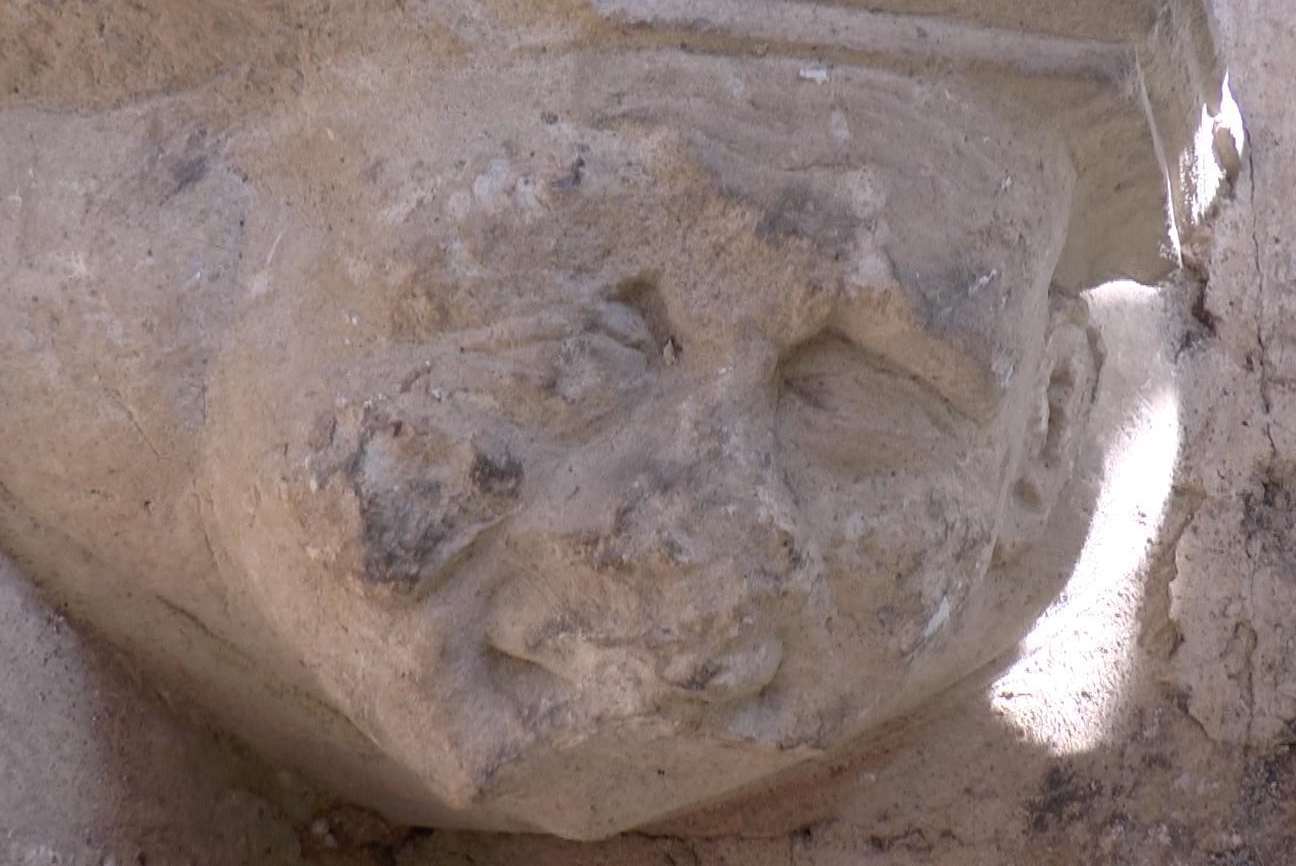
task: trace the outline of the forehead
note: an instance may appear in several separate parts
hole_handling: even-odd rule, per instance
[[[949,87],[857,68],[809,69],[796,61],[655,51],[579,54],[571,63],[570,91],[555,101],[552,81],[516,91],[519,104],[543,100],[555,109],[514,152],[468,164],[449,220],[441,225],[445,292],[471,281],[476,302],[464,308],[465,327],[520,308],[577,301],[623,282],[649,279],[669,305],[709,335],[752,323],[782,338],[801,339],[817,328],[834,327],[922,359],[939,343],[982,372],[993,392],[1044,326],[1049,277],[1063,241],[1070,204],[1071,166],[1057,143],[1016,128]],[[476,121],[470,110],[466,123],[490,127],[489,112]],[[525,69],[501,73],[526,77]]]
[[[1065,240],[1073,179],[1070,161],[1058,142],[1004,119],[947,83],[935,84],[858,67],[820,68],[794,61],[733,57],[701,57],[654,51],[589,76],[606,84],[591,90],[590,109],[605,118],[627,117],[678,129],[716,187],[760,213],[755,231],[773,244],[800,241],[807,256],[835,263],[826,282],[837,289],[839,314],[851,329],[873,337],[916,332],[951,343],[999,375],[1010,368],[1045,318],[1049,278]],[[803,300],[790,291],[782,296],[787,305]]]

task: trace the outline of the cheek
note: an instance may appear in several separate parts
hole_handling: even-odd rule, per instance
[[[516,508],[528,479],[530,456],[520,442],[471,434],[447,411],[439,417],[391,402],[378,409],[327,415],[319,427],[332,432],[309,444],[305,476],[299,480],[293,500],[301,523],[311,537],[337,540],[343,556],[325,558],[345,578],[403,593],[438,589],[450,578],[456,562],[466,555],[481,537]]]
[[[895,652],[907,654],[916,650],[961,611],[982,582],[994,549],[1000,495],[988,472],[947,470],[933,473],[901,473],[881,479],[867,479],[839,487],[836,507],[827,508],[822,498],[812,525],[818,527],[834,609],[860,628],[879,635]]]

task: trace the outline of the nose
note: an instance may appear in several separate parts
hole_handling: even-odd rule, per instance
[[[726,561],[782,576],[792,570],[797,524],[793,496],[782,475],[775,432],[774,351],[757,342],[722,366],[675,384],[638,409],[614,434],[574,455],[565,472],[556,474],[547,501],[559,504],[543,521],[542,534],[571,550],[587,550],[593,543],[602,566],[644,568],[652,562],[663,566],[652,571],[672,574]]]
[[[812,553],[808,550],[791,490],[783,479],[775,433],[774,365],[767,352],[749,352],[745,357],[664,391],[629,417],[618,431],[578,452],[552,476],[543,508],[535,509],[508,534],[515,574],[497,595],[488,632],[497,649],[541,664],[568,679],[614,675],[632,681],[640,691],[665,690],[700,700],[728,700],[760,690],[776,673],[783,653],[779,631],[803,601]]]

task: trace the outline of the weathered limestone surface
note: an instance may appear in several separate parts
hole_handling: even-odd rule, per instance
[[[1294,772],[1283,746],[1295,713],[1288,616],[1290,509],[1284,340],[1286,118],[1264,63],[1292,33],[1282,10],[1123,5],[1021,20],[1004,4],[861,10],[781,4],[745,18],[736,4],[606,3],[586,5],[405,4],[386,10],[142,6],[110,21],[79,5],[6,7],[0,162],[4,320],[0,320],[0,543],[57,603],[124,650],[149,685],[197,706],[268,759],[399,822],[598,836],[649,822],[646,833],[585,847],[527,837],[350,830],[351,812],[309,823],[306,795],[262,786],[285,816],[227,820],[279,840],[296,816],[309,856],[476,862],[1032,862],[1267,862],[1281,853]],[[1216,40],[1251,130],[1247,147],[1232,139]],[[1160,284],[1080,292],[1118,275]],[[145,39],[140,63],[115,60]]]
[[[282,812],[252,790],[261,772],[219,744],[182,702],[169,705],[128,673],[128,669],[105,648],[86,640],[62,613],[45,605],[10,562],[0,559],[0,730],[0,862],[25,866],[152,862],[230,864],[245,863],[286,864],[300,862],[298,838]]]

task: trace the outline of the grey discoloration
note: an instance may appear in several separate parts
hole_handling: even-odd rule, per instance
[[[207,174],[209,170],[209,163],[206,156],[201,155],[178,160],[169,168],[175,186],[169,195],[177,195],[200,182]]]
[[[358,446],[342,464],[359,506],[364,557],[362,576],[366,582],[408,591],[438,576],[451,558],[471,543],[476,534],[493,524],[519,493],[523,477],[522,464],[505,452],[500,457],[474,449],[466,472],[449,469],[440,462],[458,450],[433,435],[424,435],[412,424],[366,410]],[[318,425],[312,433],[312,442],[322,439]],[[336,421],[328,429],[331,442]]]
[[[397,584],[406,588],[418,582],[423,576],[427,567],[435,563],[438,550],[445,540],[450,528],[445,525],[440,486],[436,481],[410,481],[400,492],[360,493],[366,557],[364,576],[369,581],[382,584]]]
[[[496,496],[517,497],[523,478],[522,464],[507,453],[502,457],[497,458],[485,453],[478,453],[474,459],[470,472],[470,478],[475,487],[483,493]]]
[[[846,205],[829,197],[817,194],[807,184],[792,182],[778,194],[775,204],[762,218],[756,227],[756,234],[769,237],[791,236],[808,240],[831,252],[845,250],[860,229],[861,220]]]

